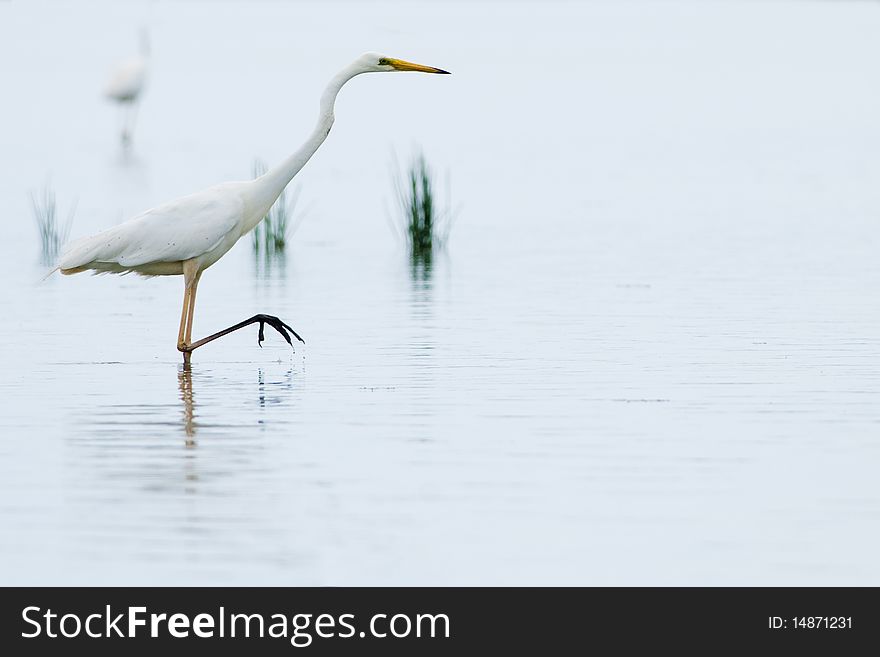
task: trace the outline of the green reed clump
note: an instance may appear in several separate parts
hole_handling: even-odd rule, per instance
[[[404,230],[411,256],[418,259],[431,254],[435,247],[442,247],[448,235],[450,215],[449,207],[441,207],[438,203],[435,189],[434,176],[423,154],[417,154],[407,168],[397,173],[395,184],[399,208],[403,218]]]
[[[277,254],[283,253],[287,240],[297,228],[299,222],[294,220],[299,194],[299,188],[295,188],[289,196],[286,189],[282,191],[278,198],[262,220],[253,231],[253,245],[255,253],[268,257]],[[266,165],[260,160],[255,160],[253,167],[253,178],[263,176],[267,171]]]
[[[69,236],[77,204],[72,205],[64,221],[60,218],[55,194],[50,185],[47,184],[40,195],[31,193],[32,208],[41,243],[41,259],[44,264],[53,264],[59,255],[61,248]]]

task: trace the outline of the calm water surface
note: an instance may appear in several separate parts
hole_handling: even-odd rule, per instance
[[[59,20],[46,23],[38,3],[0,3],[0,74],[11,99],[0,114],[0,200],[3,204],[0,427],[0,584],[879,584],[880,442],[880,166],[879,7],[868,3],[444,3],[224,3],[49,5]],[[89,233],[169,198],[249,173],[254,156],[274,163],[295,147],[311,125],[321,84],[339,67],[368,48],[448,68],[454,76],[364,76],[340,96],[335,132],[297,180],[309,210],[283,261],[261,267],[245,240],[203,277],[194,331],[201,336],[261,311],[281,315],[306,338],[294,353],[272,332],[260,350],[254,327],[202,348],[184,373],[175,346],[183,284],[178,278],[42,277],[27,193],[51,180],[63,209],[78,198],[74,235]],[[447,248],[426,268],[413,267],[387,223],[394,196],[389,167],[392,149],[404,156],[420,144],[462,206]],[[149,25],[155,56],[131,155],[123,158],[116,143],[116,117],[98,93],[113,60],[134,50],[140,24]],[[321,27],[342,16],[333,34]]]

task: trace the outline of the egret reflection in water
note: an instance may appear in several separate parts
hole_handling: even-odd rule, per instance
[[[194,379],[198,378],[198,370],[191,366],[179,366],[177,374],[179,398],[181,403],[181,427],[185,440],[186,447],[191,448],[197,445],[195,438],[201,424],[198,420],[201,416],[205,424],[216,429],[224,429],[219,422],[211,423],[210,411],[198,413],[194,389],[199,386],[194,384]],[[291,364],[282,374],[267,374],[263,367],[256,368],[255,375],[256,382],[252,392],[248,395],[260,409],[287,403],[294,386],[294,369]],[[272,421],[262,413],[253,419],[258,425]],[[213,387],[213,382],[205,382]]]
[[[178,381],[181,401],[183,406],[182,411],[182,419],[183,431],[186,438],[186,445],[193,448],[196,444],[194,439],[196,431],[191,367],[181,367],[178,373]]]

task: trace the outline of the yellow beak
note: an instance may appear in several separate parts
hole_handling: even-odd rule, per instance
[[[450,74],[448,71],[433,67],[413,63],[398,59],[390,58],[387,60],[389,65],[393,66],[396,70],[403,71],[413,71],[440,74]]]

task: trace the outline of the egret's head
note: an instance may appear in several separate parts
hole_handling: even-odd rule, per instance
[[[448,74],[450,72],[437,68],[413,63],[403,60],[390,57],[377,53],[370,52],[361,56],[360,61],[366,71],[373,72],[413,71],[440,74]]]

